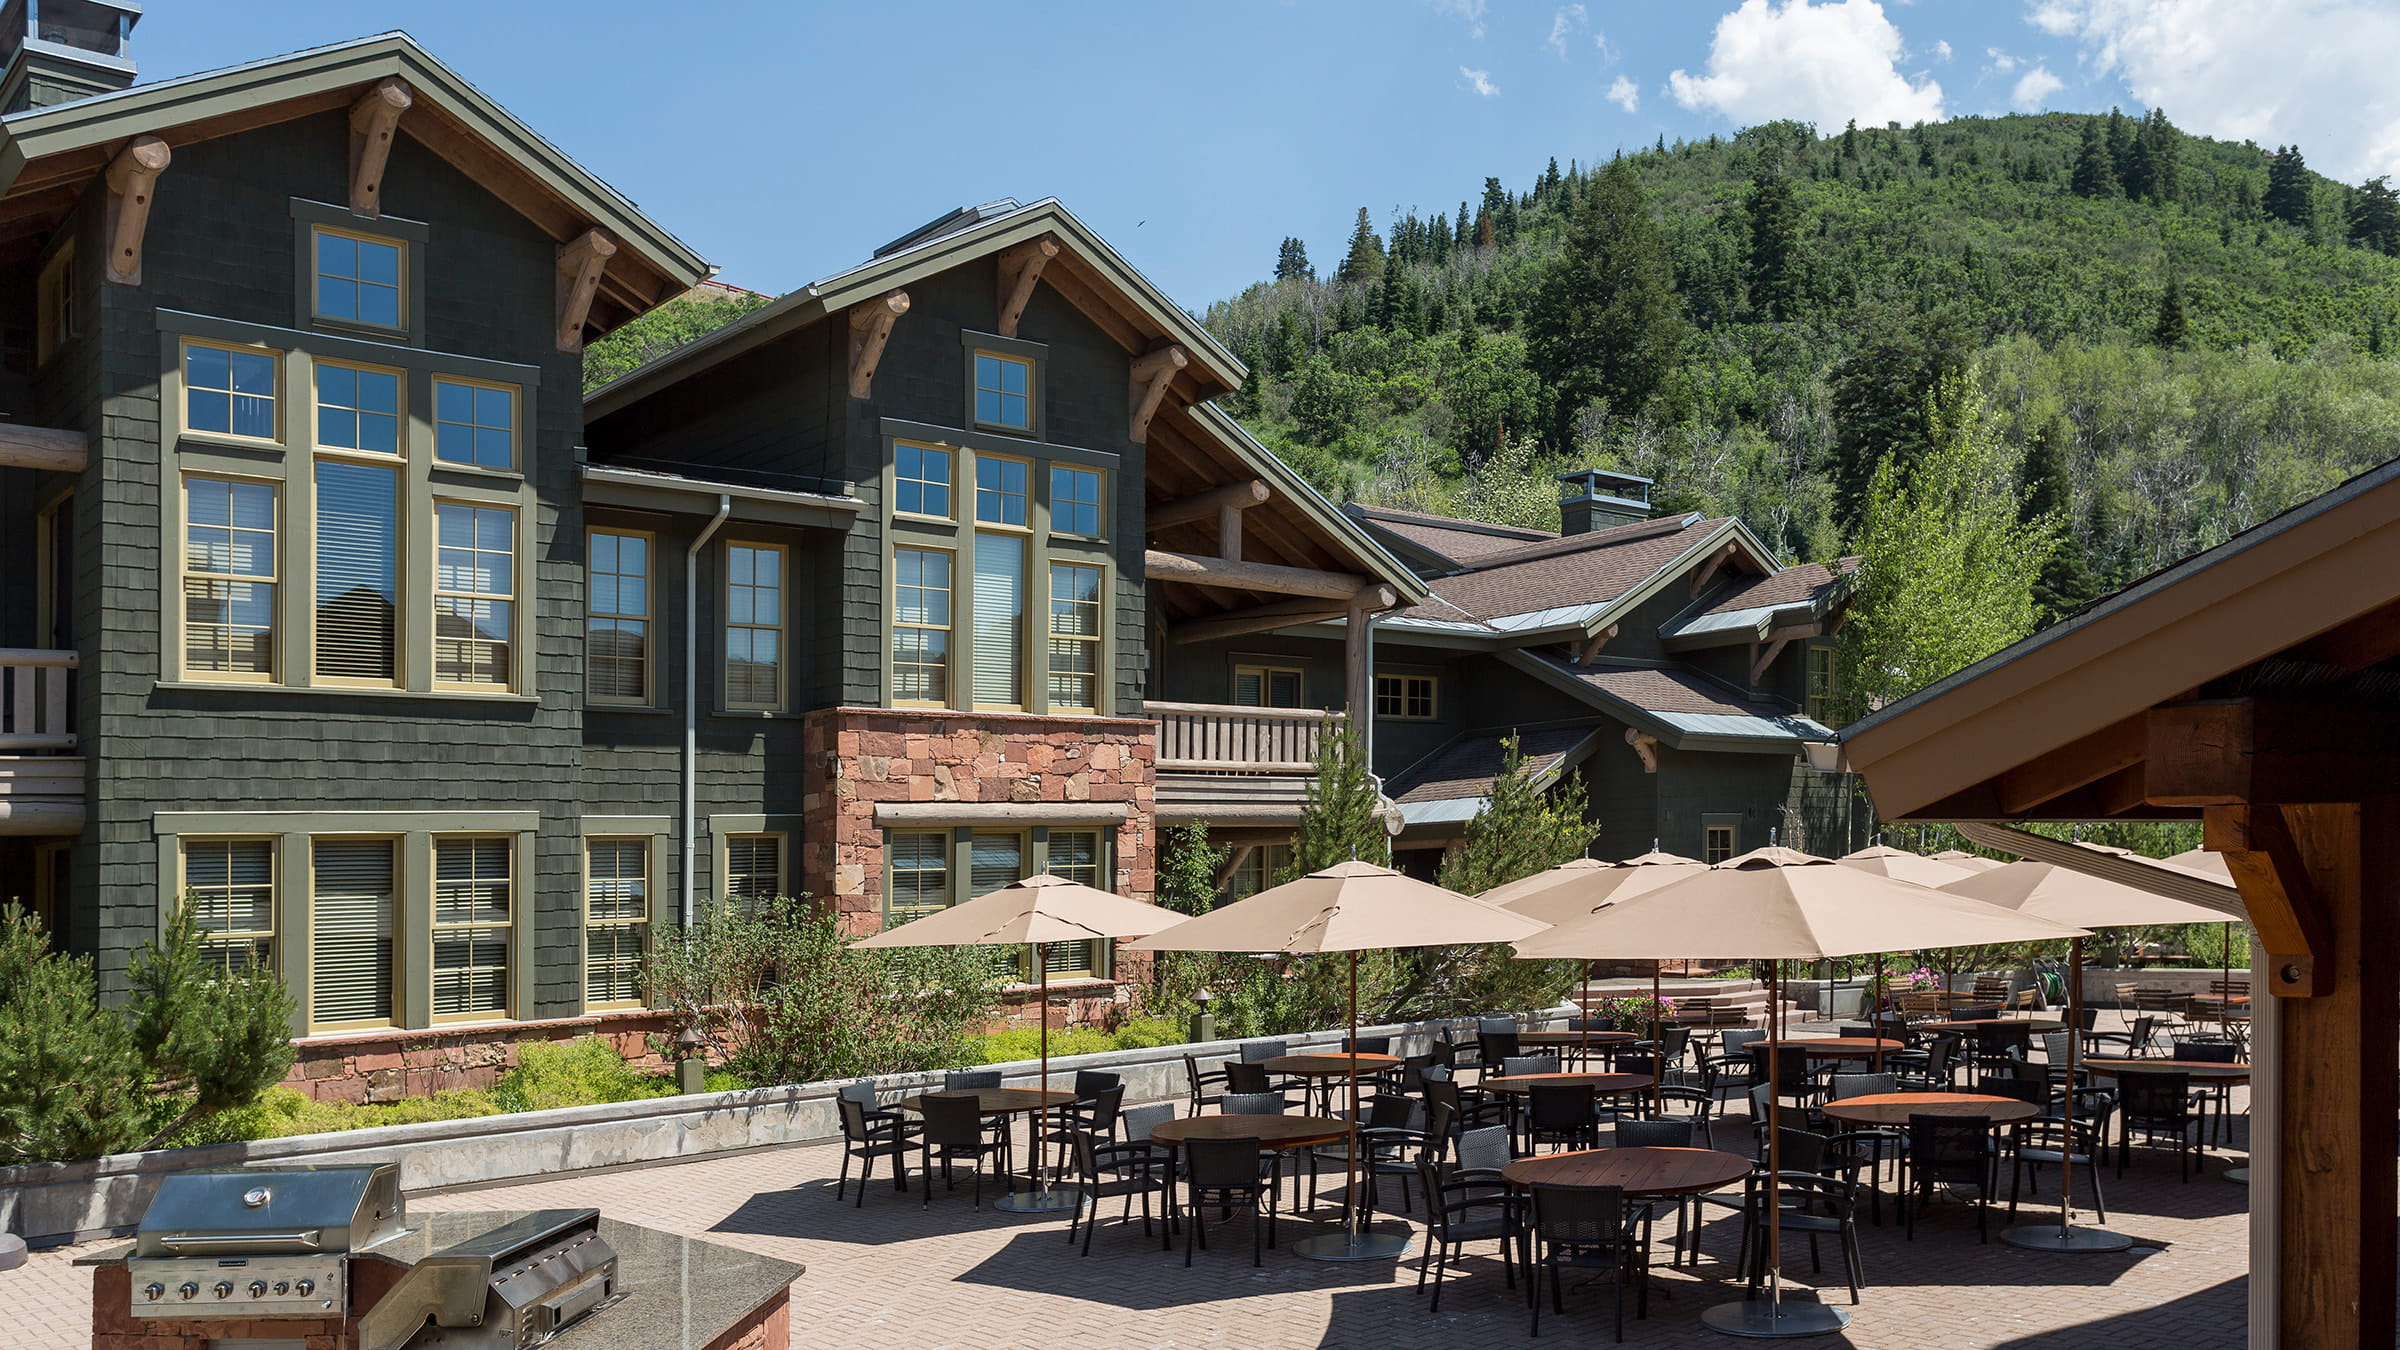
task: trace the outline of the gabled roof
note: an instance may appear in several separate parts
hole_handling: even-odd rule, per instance
[[[1458,735],[1392,779],[1386,790],[1408,824],[1417,825],[1466,821],[1482,806],[1505,767],[1507,738],[1517,736],[1527,771],[1545,787],[1593,751],[1605,729],[1591,722],[1522,730],[1488,729]]]
[[[1617,615],[1655,594],[1665,583],[1721,547],[1732,546],[1762,572],[1776,567],[1771,554],[1738,520],[1687,514],[1531,542],[1464,562],[1459,572],[1431,580],[1433,599],[1387,621],[1395,627],[1508,636],[1521,641],[1538,634],[1596,631]]]
[[[1554,532],[1482,523],[1353,502],[1342,507],[1345,513],[1366,523],[1373,533],[1387,536],[1433,561],[1439,570],[1450,570],[1465,562],[1559,537]]]
[[[1782,707],[1755,699],[1692,668],[1603,661],[1589,665],[1574,665],[1539,650],[1515,650],[1502,653],[1502,659],[1556,687],[1572,693],[1628,725],[1657,737],[1671,748],[1763,751],[1796,749],[1801,742],[1831,742],[1833,730]]]
[[[176,147],[349,106],[386,76],[406,80],[416,97],[398,128],[487,187],[561,242],[597,225],[620,245],[604,274],[593,323],[603,329],[674,297],[702,280],[710,270],[705,261],[615,191],[416,44],[407,34],[396,31],[25,111],[0,119],[0,238],[45,235],[126,142],[135,135],[152,134]]]
[[[1672,651],[1770,640],[1777,636],[1813,635],[1811,629],[1848,600],[1861,558],[1845,557],[1830,563],[1801,564],[1767,576],[1735,580],[1730,586],[1714,587],[1691,607],[1661,627],[1661,638]]]

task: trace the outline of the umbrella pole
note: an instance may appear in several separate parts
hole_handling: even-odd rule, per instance
[[[1008,1194],[995,1203],[995,1208],[1008,1212],[1039,1213],[1080,1207],[1081,1194],[1063,1197],[1051,1190],[1043,1153],[1045,1123],[1048,1117],[1047,1010],[1047,943],[1037,943],[1033,945],[1037,967],[1037,1006],[1041,1104],[1033,1111],[1029,1143],[1034,1154],[1028,1176],[1034,1188],[1029,1192]]]
[[[1654,960],[1650,1030],[1652,1046],[1653,1076],[1653,1116],[1663,1115],[1663,1085],[1664,1063],[1660,992],[1661,986],[1660,972],[1663,967],[1663,960]]]
[[[1579,1017],[1575,1020],[1581,1029],[1581,1040],[1579,1048],[1579,1067],[1588,1071],[1591,1063],[1590,1055],[1591,1011],[1589,1005],[1589,990],[1592,962],[1587,960],[1582,969],[1582,990],[1578,1005]]]
[[[1358,1156],[1361,1143],[1358,1088],[1358,1034],[1357,989],[1359,952],[1354,949],[1348,953],[1348,1021],[1349,1117],[1345,1148],[1345,1213],[1341,1233],[1310,1238],[1293,1245],[1295,1253],[1307,1258],[1328,1261],[1360,1261],[1397,1258],[1407,1252],[1411,1239],[1401,1234],[1368,1234],[1363,1227],[1363,1212],[1358,1203]]]
[[[2003,1231],[2003,1240],[2013,1245],[2037,1250],[2067,1252],[2118,1252],[2132,1247],[2133,1238],[2103,1229],[2072,1225],[2071,1178],[2075,1113],[2075,1072],[2081,1061],[2081,1008],[2082,938],[2070,939],[2069,1017],[2067,1030],[2068,1068],[2062,1114],[2064,1122],[2060,1167],[2060,1210],[2057,1224],[2032,1223]],[[2096,1140],[2091,1166],[2098,1168],[2100,1145]]]

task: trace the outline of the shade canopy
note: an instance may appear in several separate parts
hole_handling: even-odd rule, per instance
[[[2195,872],[2228,885],[2234,884],[2230,870],[2223,855],[2203,848],[2197,848],[2157,860],[2161,864]]]
[[[1975,870],[1955,865],[1948,861],[1916,854],[1880,844],[1845,855],[1836,861],[1844,866],[1921,885],[1937,887],[1973,874]]]
[[[1954,865],[1969,871],[1983,871],[2006,865],[2000,860],[1956,849],[1946,849],[1927,856],[1936,861]]]
[[[1479,898],[1548,924],[1567,923],[1623,898],[1653,890],[1704,870],[1706,865],[1697,860],[1655,851],[1616,863],[1593,864],[1580,859],[1484,892]]]
[[[2086,935],[2079,929],[1782,848],[1769,847],[1733,858],[1666,886],[1629,898],[1515,944],[1520,957],[1594,959],[1822,959],[1881,951],[2060,939]]]
[[[2228,921],[2227,914],[2048,863],[2028,859],[1966,877],[1942,887],[1944,891],[2040,918],[2090,928]]]
[[[1267,952],[1297,954],[1516,941],[1543,930],[1545,923],[1376,865],[1352,861],[1318,871],[1183,922],[1127,947],[1132,950]]]
[[[1018,945],[1146,936],[1183,920],[1185,916],[1153,904],[1132,900],[1054,875],[1040,874],[1011,883],[978,897],[862,939],[851,945],[863,948],[895,948],[976,945]]]

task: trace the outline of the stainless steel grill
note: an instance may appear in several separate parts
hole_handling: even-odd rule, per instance
[[[618,1255],[598,1231],[597,1210],[539,1210],[424,1257],[409,1268],[398,1283],[359,1319],[359,1350],[527,1350],[622,1297],[616,1286]]]
[[[404,1219],[396,1164],[198,1169],[165,1177],[136,1231],[134,1253],[129,1261],[131,1310],[136,1317],[257,1319],[338,1315],[347,1308],[348,1254],[400,1233]]]

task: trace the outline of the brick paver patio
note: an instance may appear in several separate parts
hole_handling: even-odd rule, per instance
[[[1528,1338],[1523,1301],[1505,1290],[1496,1260],[1472,1259],[1447,1287],[1438,1317],[1414,1291],[1415,1262],[1334,1266],[1270,1251],[1262,1269],[1252,1269],[1239,1220],[1189,1269],[1132,1226],[1104,1226],[1086,1260],[1065,1242],[1066,1217],[1011,1215],[972,1207],[967,1192],[937,1193],[930,1212],[880,1179],[860,1210],[831,1196],[839,1151],[822,1145],[411,1199],[416,1210],[595,1206],[617,1217],[805,1263],[809,1273],[794,1286],[793,1344],[798,1347],[1358,1347],[1363,1350],[1609,1343],[1613,1295],[1605,1286],[1569,1291],[1565,1317],[1545,1315],[1541,1340]],[[2141,1240],[2135,1254],[2073,1257],[2026,1252],[1994,1240],[1978,1246],[1969,1206],[1953,1199],[1935,1203],[1910,1243],[1887,1206],[1886,1227],[1861,1226],[1867,1286],[1849,1333],[1802,1344],[1942,1350],[2210,1350],[2244,1343],[2247,1188],[2224,1182],[2218,1149],[2189,1184],[2178,1184],[2171,1154],[2138,1150],[2126,1176],[2104,1173],[2112,1228]],[[72,1250],[37,1253],[26,1268],[0,1275],[8,1347],[77,1350],[88,1342],[88,1277],[68,1265]],[[1697,1273],[1658,1269],[1649,1320],[1628,1322],[1626,1345],[1647,1347],[1727,1346],[1697,1324],[1699,1310],[1738,1294],[1730,1275],[1739,1222],[1724,1216],[1707,1224]],[[1801,1287],[1810,1282],[1805,1242],[1787,1244],[1787,1271]],[[1738,1115],[1718,1132],[1728,1148],[1747,1135]],[[1283,1242],[1311,1232],[1310,1224],[1285,1222]],[[1838,1279],[1838,1261],[1828,1245],[1826,1279]]]

